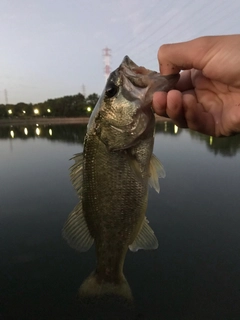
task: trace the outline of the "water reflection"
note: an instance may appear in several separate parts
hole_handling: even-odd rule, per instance
[[[176,135],[180,135],[182,132],[184,130],[178,127],[169,120],[164,121],[156,122],[156,127],[155,131],[158,133],[159,132],[161,132],[165,134]]]
[[[209,151],[213,152],[215,155],[220,154],[224,156],[230,156],[228,157],[235,156],[240,150],[240,136],[239,134],[231,137],[222,137],[218,138],[201,134],[190,130],[190,134],[193,140],[198,140],[205,143]]]
[[[84,138],[86,131],[86,125],[81,124],[61,125],[43,125],[35,124],[37,125],[19,126],[16,125],[12,126],[6,126],[0,127],[0,139],[21,139],[40,138],[59,141],[74,142],[79,143],[83,143]],[[215,154],[215,155],[220,154],[224,156],[235,156],[240,150],[240,135],[236,135],[231,137],[224,137],[218,138],[202,134],[189,130],[188,130],[192,140],[197,140],[202,143],[206,145],[207,149]],[[156,133],[160,133],[166,135],[179,136],[183,134],[186,130],[178,127],[168,120],[164,121],[158,122],[156,124]]]
[[[68,215],[78,200],[69,178],[69,168],[72,163],[69,159],[74,153],[81,152],[86,126],[74,125],[38,126],[41,135],[36,134],[36,126],[16,126],[0,127],[1,142],[0,177],[1,185],[0,192],[0,316],[5,320],[45,320],[50,319],[67,320],[80,320],[115,318],[126,315],[126,319],[175,319],[179,320],[194,319],[239,319],[240,283],[240,244],[239,231],[240,227],[239,170],[239,136],[224,139],[204,136],[184,129],[176,129],[169,120],[166,124],[158,122],[154,153],[161,159],[167,173],[166,179],[161,181],[161,193],[157,194],[150,188],[147,216],[159,241],[159,249],[155,251],[134,253],[128,252],[124,272],[132,289],[135,300],[136,314],[130,309],[125,310],[120,303],[110,302],[105,317],[103,303],[98,301],[79,304],[76,294],[80,284],[87,277],[95,262],[94,249],[82,255],[73,251],[61,237],[62,227]],[[8,148],[13,145],[13,152]]]
[[[147,319],[141,314],[137,314],[135,309],[134,304],[126,303],[126,301],[121,299],[121,297],[117,296],[109,296],[105,295],[97,298],[90,298],[83,300],[79,301],[79,307],[81,310],[81,319],[88,320],[86,319],[97,320],[101,319],[108,320],[134,320]]]
[[[54,125],[56,126],[48,125],[42,125],[36,124],[34,125],[20,126],[16,125],[6,126],[0,127],[0,139],[22,139],[27,140],[25,139],[39,138],[60,141],[73,142],[82,143],[86,132],[86,125],[77,124],[65,125]]]

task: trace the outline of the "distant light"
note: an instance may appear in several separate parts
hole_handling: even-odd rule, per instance
[[[25,135],[28,135],[28,129],[26,128],[24,128],[24,131]]]
[[[52,111],[49,109],[47,109],[47,112],[50,113]]]
[[[39,125],[40,124],[36,124],[37,128]]]
[[[24,115],[26,112],[24,109],[23,111]]]
[[[178,126],[174,125],[174,133],[177,134],[178,130]]]
[[[10,132],[11,137],[14,138],[14,131],[12,129]]]
[[[12,114],[12,110],[10,108],[8,111],[8,114]]]
[[[52,129],[49,129],[49,135],[52,136]]]
[[[34,109],[34,114],[39,114],[39,109]]]
[[[92,111],[92,109],[89,105],[89,107],[87,107],[87,111],[90,112]]]
[[[36,128],[36,133],[39,137],[40,133],[40,128]]]
[[[213,137],[211,135],[209,138],[209,144],[212,145],[213,141]]]
[[[164,124],[164,130],[166,133],[167,129],[167,121],[165,121]]]

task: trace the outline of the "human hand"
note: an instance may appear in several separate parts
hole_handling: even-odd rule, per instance
[[[180,127],[186,127],[205,134],[216,136],[228,136],[232,134],[240,132],[240,35],[231,35],[227,36],[210,36],[198,38],[187,42],[165,45],[161,46],[158,53],[158,58],[160,65],[160,71],[162,75],[178,73],[181,70],[186,70],[180,73],[180,79],[176,86],[176,90],[172,90],[167,93],[163,92],[156,92],[153,97],[153,108],[158,115],[167,115],[172,119],[174,123]]]

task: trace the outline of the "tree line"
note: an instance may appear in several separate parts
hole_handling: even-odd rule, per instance
[[[19,117],[17,118],[42,117],[86,117],[90,115],[93,109],[99,98],[98,94],[95,93],[91,94],[85,98],[80,92],[78,94],[70,96],[66,96],[59,98],[53,99],[49,99],[45,102],[33,104],[31,103],[27,104],[22,102],[15,104],[9,104],[5,105],[0,103],[0,118],[12,118]]]

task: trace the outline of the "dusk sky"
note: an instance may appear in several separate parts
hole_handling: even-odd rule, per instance
[[[102,51],[106,46],[111,49],[111,70],[116,69],[125,55],[129,55],[132,60],[138,64],[154,70],[158,70],[157,51],[160,45],[165,43],[185,41],[203,35],[215,35],[240,33],[240,0],[234,0],[191,0],[170,0],[166,1],[154,0],[143,1],[138,0],[35,0],[0,0],[0,103],[5,103],[4,90],[7,90],[9,104],[21,102],[32,103],[42,102],[48,99],[76,94],[83,91],[83,84],[87,95],[95,92],[100,94],[104,88],[105,80],[103,71],[104,67]]]

